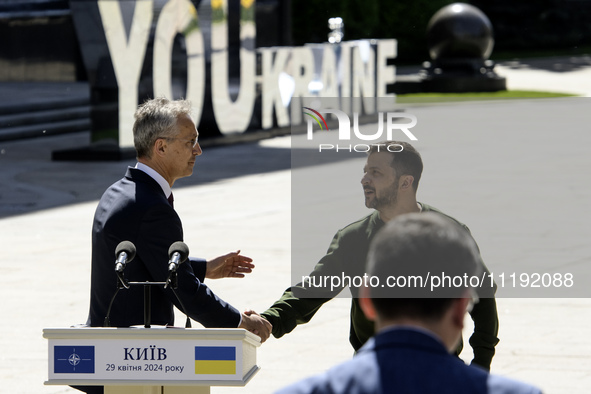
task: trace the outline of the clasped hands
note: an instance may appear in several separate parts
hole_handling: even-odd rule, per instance
[[[242,321],[239,328],[243,328],[257,335],[261,338],[261,343],[264,343],[269,337],[271,335],[272,327],[271,323],[259,314],[252,310],[247,310],[242,313]]]
[[[254,266],[251,258],[241,255],[239,250],[215,258],[211,260],[207,261],[205,277],[209,279],[232,278],[243,278],[247,273],[251,273]],[[261,343],[265,342],[271,334],[272,324],[253,310],[246,310],[242,315],[242,320],[239,328],[243,328],[257,335],[261,338]]]

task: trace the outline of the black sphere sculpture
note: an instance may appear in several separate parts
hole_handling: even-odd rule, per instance
[[[490,21],[484,13],[474,6],[462,3],[455,3],[438,10],[430,20],[427,27],[427,38],[429,53],[432,60],[458,58],[469,58],[488,59],[494,46],[493,29]]]
[[[421,86],[422,91],[441,92],[473,92],[506,90],[506,79],[494,73],[494,61],[488,60],[494,46],[493,29],[490,21],[482,11],[475,7],[464,3],[454,3],[444,7],[435,13],[429,22],[427,28],[427,39],[431,62],[425,62],[421,74],[423,78]]]

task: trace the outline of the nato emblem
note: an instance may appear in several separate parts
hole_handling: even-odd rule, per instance
[[[94,346],[54,346],[54,373],[95,373],[95,350]]]

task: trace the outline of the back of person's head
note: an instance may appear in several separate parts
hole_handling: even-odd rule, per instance
[[[137,152],[137,157],[150,157],[152,148],[155,142],[158,138],[169,137],[174,137],[176,132],[176,127],[178,118],[183,115],[191,116],[192,109],[191,102],[187,100],[172,100],[162,97],[158,97],[144,102],[139,106],[134,115],[135,121],[133,127],[134,145]]]
[[[421,156],[417,150],[410,144],[406,142],[396,141],[385,141],[371,145],[370,149],[368,152],[369,155],[380,152],[387,152],[392,156],[392,160],[391,164],[395,171],[396,177],[400,177],[402,175],[410,175],[414,177],[413,187],[416,192],[423,170],[423,164]]]
[[[452,303],[453,299],[466,297],[469,292],[470,276],[479,275],[481,268],[477,246],[467,231],[449,219],[439,214],[438,213],[412,213],[399,216],[388,222],[373,240],[368,256],[367,274],[371,277],[379,277],[380,285],[369,288],[369,294],[377,314],[386,319],[409,318],[428,320],[438,320]]]

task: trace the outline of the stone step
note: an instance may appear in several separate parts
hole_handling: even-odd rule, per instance
[[[29,124],[25,125],[10,127],[0,127],[0,141],[14,140],[28,138],[40,137],[46,135],[52,135],[77,132],[90,130],[91,123],[89,118],[82,118],[80,119],[65,120],[46,123]]]
[[[79,82],[66,83],[60,82],[0,82],[0,141],[14,140],[49,135],[83,131],[87,131],[91,129],[90,116],[90,97],[87,83]]]
[[[76,119],[87,119],[90,115],[90,106],[84,105],[83,106],[60,108],[58,109],[42,110],[35,108],[31,111],[18,112],[7,114],[0,114],[0,129],[35,124],[43,124]]]

